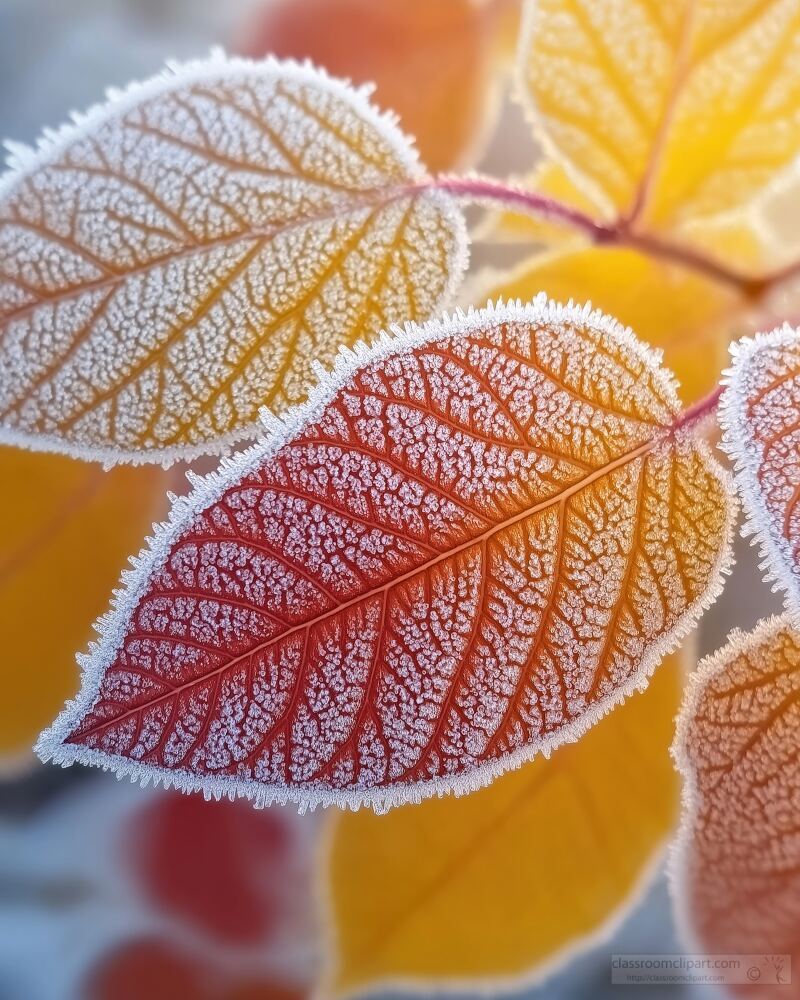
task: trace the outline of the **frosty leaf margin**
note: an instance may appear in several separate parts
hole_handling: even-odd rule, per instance
[[[675,649],[721,592],[733,565],[732,536],[738,507],[731,478],[714,458],[709,447],[679,415],[671,431],[665,429],[665,439],[691,439],[727,499],[724,536],[705,591],[689,605],[669,632],[652,644],[629,679],[554,736],[523,747],[452,779],[436,778],[397,787],[338,791],[294,788],[241,779],[197,775],[185,769],[170,770],[64,741],[96,701],[105,672],[125,640],[128,624],[151,579],[166,563],[172,545],[199,514],[246,474],[274,456],[314,420],[360,368],[452,336],[473,332],[488,324],[520,322],[543,325],[565,321],[590,322],[631,349],[645,363],[656,367],[656,374],[677,410],[680,406],[674,376],[660,365],[662,354],[638,340],[630,329],[590,305],[556,304],[543,293],[532,302],[488,303],[485,309],[462,311],[420,325],[411,323],[382,332],[370,347],[360,341],[351,348],[342,346],[332,371],[314,364],[319,381],[304,403],[290,409],[279,417],[264,409],[261,414],[268,436],[247,449],[221,461],[219,469],[203,477],[186,473],[193,489],[187,496],[175,497],[167,520],[154,526],[154,533],[123,575],[108,612],[94,624],[99,637],[77,660],[82,669],[82,687],[75,700],[69,701],[52,726],[42,732],[34,748],[41,760],[67,766],[76,763],[98,766],[146,786],[151,782],[186,792],[202,791],[206,799],[248,797],[258,809],[274,803],[296,802],[301,811],[330,804],[355,810],[364,805],[380,813],[396,805],[451,793],[458,796],[479,790],[507,771],[518,768],[541,753],[545,758],[561,745],[576,741],[606,714],[636,691],[643,691],[662,658]]]
[[[744,414],[747,405],[746,370],[748,362],[764,349],[799,344],[800,334],[786,322],[782,327],[734,342],[729,346],[733,364],[722,374],[722,383],[725,387],[718,409],[718,419],[723,432],[722,447],[734,466],[735,478],[745,515],[745,522],[741,530],[742,537],[751,538],[751,544],[758,544],[761,561],[758,568],[764,573],[764,581],[772,584],[773,591],[783,591],[785,607],[797,617],[800,613],[800,579],[792,572],[793,556],[787,540],[775,527],[774,521],[765,504],[757,470],[763,457],[763,448],[750,436]]]
[[[695,671],[689,674],[680,709],[676,719],[676,732],[670,751],[682,783],[681,792],[681,818],[678,831],[667,857],[667,877],[678,933],[685,947],[699,953],[704,952],[705,946],[695,932],[687,888],[689,872],[688,861],[693,839],[693,830],[699,814],[701,802],[694,768],[688,759],[687,746],[690,727],[706,686],[718,676],[738,657],[758,648],[783,629],[792,627],[790,616],[783,614],[762,619],[752,630],[733,629],[719,648],[702,660]]]

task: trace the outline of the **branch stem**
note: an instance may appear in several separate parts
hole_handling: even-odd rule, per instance
[[[718,384],[709,394],[684,410],[682,412],[672,428],[672,433],[692,427],[711,417],[715,413],[724,389],[724,385]]]
[[[764,275],[751,275],[730,267],[692,248],[655,235],[632,229],[626,220],[609,223],[600,222],[579,210],[548,197],[492,178],[477,176],[464,177],[442,175],[421,181],[413,188],[417,190],[439,190],[473,202],[503,206],[509,210],[541,220],[560,222],[586,235],[594,244],[629,248],[702,274],[713,280],[738,290],[751,299],[758,300],[772,287],[800,274],[800,262]]]

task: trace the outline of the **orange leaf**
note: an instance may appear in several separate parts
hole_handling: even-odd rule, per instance
[[[378,103],[398,113],[402,127],[415,137],[421,153],[433,172],[462,166],[474,159],[474,153],[497,103],[492,68],[495,5],[480,6],[472,0],[436,0],[432,3],[397,0],[270,0],[259,7],[243,35],[241,48],[246,55],[258,57],[271,53],[281,57],[307,58],[335,74],[360,84],[375,83]],[[499,26],[504,35],[510,28],[504,21]]]
[[[5,644],[0,721],[0,756],[28,757],[37,733],[65,698],[76,690],[79,680],[73,652],[91,637],[90,623],[103,609],[128,554],[163,511],[163,494],[170,477],[160,469],[120,469],[109,473],[56,456],[45,456],[6,448],[0,449],[0,479],[3,483],[3,518],[6,528],[0,547],[0,626]]]
[[[678,378],[683,402],[694,402],[716,386],[726,359],[731,325],[741,318],[746,303],[743,295],[697,274],[628,249],[589,247],[536,254],[499,278],[485,282],[481,289],[481,297],[525,300],[542,291],[556,299],[588,301],[630,326],[651,346],[663,351],[665,362]]]
[[[533,305],[491,309],[415,328],[341,361],[335,373],[265,441],[226,464],[174,507],[172,519],[137,565],[86,662],[84,690],[38,743],[42,758],[86,762],[212,794],[385,806],[450,790],[469,791],[537,754],[576,738],[646,679],[716,594],[728,556],[731,514],[728,480],[681,416],[672,377],[632,335],[603,314],[539,301]]]
[[[460,986],[467,992],[493,995],[539,981],[611,933],[650,882],[678,818],[678,782],[668,754],[687,656],[683,651],[662,663],[645,693],[635,695],[578,741],[497,780],[491,787],[462,798],[433,799],[380,817],[368,811],[335,813],[326,837],[321,869],[330,929],[323,996],[361,995],[401,983],[427,995]]]
[[[464,219],[445,195],[413,187],[424,173],[409,144],[391,119],[374,111],[363,94],[306,66],[217,58],[204,63],[191,63],[113,96],[107,104],[46,139],[39,150],[15,152],[16,165],[0,183],[0,230],[4,267],[0,287],[0,440],[105,461],[165,461],[220,449],[226,443],[254,433],[261,405],[281,405],[304,398],[313,357],[332,362],[339,345],[376,333],[391,322],[426,316],[450,295],[465,263]]]
[[[785,616],[764,621],[751,633],[733,632],[726,646],[701,664],[691,683],[679,719],[674,753],[684,779],[684,814],[682,833],[672,862],[678,915],[691,948],[710,954],[752,955],[759,952],[757,988],[741,979],[739,988],[751,996],[800,997],[800,981],[784,967],[781,981],[769,956],[787,954],[800,961],[800,932],[798,928],[798,898],[800,894],[800,842],[797,836],[797,817],[800,806],[800,769],[797,750],[800,730],[800,638]],[[794,986],[779,990],[774,983],[794,979]]]
[[[731,347],[734,363],[728,375],[728,386],[721,401],[719,417],[724,433],[723,445],[736,467],[736,478],[748,520],[747,531],[758,538],[769,575],[785,592],[788,604],[800,610],[800,489],[798,475],[800,455],[800,333],[786,325],[770,334],[743,339]]]

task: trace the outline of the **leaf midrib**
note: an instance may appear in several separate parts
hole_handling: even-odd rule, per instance
[[[99,722],[74,738],[68,737],[65,742],[79,742],[97,732],[121,723],[130,716],[148,709],[172,697],[178,698],[183,692],[204,683],[256,655],[300,632],[310,633],[312,628],[358,605],[382,595],[412,578],[478,544],[482,544],[498,533],[552,506],[560,503],[619,468],[650,452],[673,431],[671,426],[664,426],[660,434],[630,450],[559,492],[536,504],[526,508],[501,522],[492,525],[483,532],[448,550],[443,552],[379,586],[372,589],[277,634],[181,685],[175,686],[163,694],[132,707],[120,715]],[[179,645],[182,640],[177,636],[164,635],[162,640]],[[272,725],[264,735],[262,742],[270,737],[276,726]],[[297,674],[302,674],[304,667],[302,662]],[[135,633],[131,633],[126,638],[135,639]],[[209,594],[209,599],[216,599],[213,595]]]
[[[309,225],[335,220],[357,212],[369,209],[382,210],[394,202],[407,198],[413,202],[425,195],[425,191],[407,183],[353,192],[358,198],[335,201],[323,212],[308,214],[271,227],[255,227],[207,241],[187,244],[119,273],[108,274],[65,291],[39,295],[36,300],[0,317],[0,333],[13,322],[27,316],[43,305],[61,303],[90,292],[122,285],[131,279],[177,261],[242,242],[267,242],[286,232]],[[33,226],[24,220],[8,218],[0,220],[0,224],[34,228],[46,239],[58,239],[57,235]],[[82,249],[76,245],[71,251],[82,253]]]

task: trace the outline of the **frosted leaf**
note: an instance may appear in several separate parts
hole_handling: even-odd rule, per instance
[[[468,791],[537,754],[575,738],[646,679],[717,593],[728,558],[731,513],[728,482],[706,449],[683,425],[672,378],[628,330],[591,308],[561,307],[542,298],[532,304],[493,308],[398,331],[358,357],[343,357],[308,402],[273,427],[272,436],[197,483],[137,565],[88,659],[81,696],[40,739],[39,754],[64,763],[83,761],[216,794],[381,807],[449,790]]]
[[[548,154],[582,184],[606,215],[645,220],[655,228],[668,228],[747,207],[764,190],[790,176],[800,149],[800,5],[794,0],[528,0],[519,48],[518,83],[539,139]]]
[[[163,461],[219,450],[227,443],[254,434],[259,406],[293,404],[304,397],[310,378],[309,357],[332,361],[338,348],[400,320],[425,318],[449,297],[464,268],[466,240],[462,216],[445,195],[414,188],[425,172],[393,119],[374,110],[365,94],[310,67],[274,61],[253,62],[216,56],[207,61],[171,67],[169,72],[128,89],[43,141],[37,151],[15,151],[10,172],[0,182],[0,440],[105,461]]]
[[[787,616],[764,621],[751,633],[733,632],[724,648],[703,662],[692,677],[679,718],[674,753],[684,780],[684,813],[681,832],[671,863],[676,909],[688,948],[707,953],[792,955],[795,962],[800,958],[800,840],[797,833],[797,817],[800,810],[800,772],[797,735],[800,727],[800,639]],[[797,996],[796,990],[776,990],[776,967],[770,966],[762,977],[763,992],[748,995]],[[784,968],[784,983],[789,982],[789,970]]]
[[[768,334],[741,340],[732,346],[733,365],[724,378],[727,384],[719,409],[719,419],[724,430],[723,447],[735,464],[736,478],[748,520],[744,532],[754,534],[760,543],[765,562],[761,565],[786,594],[787,607],[800,611],[800,444],[800,333],[786,325]]]

